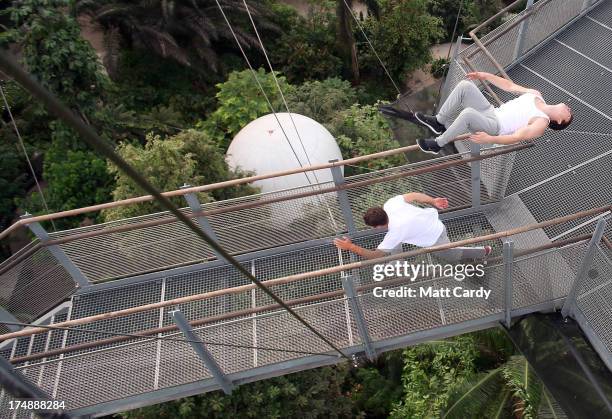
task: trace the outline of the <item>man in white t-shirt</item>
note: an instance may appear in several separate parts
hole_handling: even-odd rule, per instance
[[[436,208],[443,209],[448,208],[448,200],[444,198],[433,198],[423,193],[413,192],[402,195],[398,195],[386,201],[383,207],[373,207],[367,210],[364,216],[365,224],[372,227],[386,227],[388,231],[376,250],[369,250],[352,243],[349,238],[335,239],[334,243],[338,248],[350,251],[368,259],[376,258],[401,249],[402,242],[421,247],[426,247],[450,243],[444,224],[440,221]],[[436,252],[435,255],[449,261],[459,261],[465,259],[481,259],[491,254],[491,246],[482,247],[460,247]],[[421,208],[411,204],[413,202],[430,205],[435,208]]]

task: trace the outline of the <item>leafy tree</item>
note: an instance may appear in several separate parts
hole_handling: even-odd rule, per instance
[[[124,418],[132,419],[165,418],[219,418],[284,418],[289,417],[312,418],[345,418],[352,417],[352,404],[350,395],[345,392],[344,387],[349,375],[349,368],[346,364],[333,367],[325,367],[243,385],[235,389],[229,397],[219,392],[210,393],[191,397],[155,406],[148,407],[122,414]]]
[[[399,144],[394,138],[387,121],[378,111],[377,107],[373,105],[362,105],[355,104],[346,110],[337,112],[330,123],[325,125],[335,137],[340,147],[344,159],[397,148]],[[362,164],[369,170],[376,170],[400,165],[405,161],[401,154],[380,159],[370,160]],[[345,167],[345,176],[359,171],[352,167]]]
[[[365,26],[374,47],[393,78],[400,83],[411,72],[421,67],[430,61],[431,57],[429,49],[431,45],[439,39],[442,34],[440,19],[429,14],[427,10],[427,0],[381,0],[381,14],[379,20],[371,18],[366,19]],[[360,55],[363,68],[370,73],[372,77],[384,78],[386,76],[377,59],[367,44],[363,42],[360,46]]]
[[[222,152],[202,131],[188,130],[164,139],[152,134],[147,135],[145,147],[130,143],[122,143],[118,149],[120,155],[155,186],[162,191],[175,189],[185,183],[196,185],[212,183],[230,179],[240,175],[231,171],[225,163]],[[115,177],[116,185],[112,195],[116,201],[145,193],[133,181],[115,166],[110,163],[109,171]],[[108,221],[160,211],[161,207],[155,201],[136,205],[115,208],[104,211],[104,219]],[[255,193],[254,189],[248,186],[240,186],[230,189],[224,189],[198,194],[202,203],[220,199],[225,199]],[[182,197],[173,198],[175,204],[181,206],[186,205]]]
[[[97,0],[81,2],[80,10],[89,12],[93,18],[105,27],[109,36],[118,35],[131,47],[149,50],[164,58],[171,58],[186,66],[205,66],[215,71],[219,70],[219,50],[235,43],[235,41],[214,0],[176,0],[172,1],[160,0],[151,1],[147,0]],[[240,0],[220,0],[221,5],[231,22],[239,40],[246,47],[258,44],[256,38],[248,29],[250,25],[244,5]],[[271,28],[265,3],[259,0],[251,0],[249,4],[249,8],[258,26]]]
[[[34,74],[42,84],[60,97],[64,103],[83,115],[92,111],[97,101],[104,93],[108,80],[102,71],[96,54],[91,45],[80,36],[80,28],[76,20],[66,14],[65,9],[70,3],[66,0],[25,0],[16,4],[11,10],[11,17],[16,26],[13,30],[19,32],[19,41],[23,48],[23,59],[30,73]]]
[[[227,149],[232,138],[248,123],[261,116],[271,113],[270,108],[258,85],[255,81],[250,70],[230,73],[227,81],[216,85],[218,89],[216,96],[218,103],[218,107],[206,121],[199,123],[198,127],[203,129],[206,133],[220,145],[223,150]],[[281,97],[272,74],[260,68],[256,71],[256,76],[276,112],[286,112],[282,105]],[[277,75],[278,81],[284,94],[288,94],[291,88],[283,76]]]
[[[444,39],[448,41],[455,41],[450,39],[453,33],[458,14],[459,16],[457,27],[456,36],[467,33],[470,29],[499,11],[503,7],[502,0],[429,0],[429,10],[432,15],[440,17],[442,20],[445,32]],[[459,8],[462,1],[461,13],[459,14]]]
[[[287,102],[292,112],[307,116],[315,120],[320,123],[329,123],[337,112],[350,108],[357,100],[357,91],[351,87],[349,82],[336,78],[330,78],[322,81],[316,81],[306,82],[296,87],[286,95]]]
[[[338,48],[336,37],[336,18],[332,11],[324,5],[311,4],[307,17],[300,16],[291,7],[273,3],[276,17],[282,30],[282,35],[275,40],[268,49],[275,68],[281,71],[291,83],[300,83],[306,80],[314,80],[337,76],[342,73],[343,69],[342,53]]]

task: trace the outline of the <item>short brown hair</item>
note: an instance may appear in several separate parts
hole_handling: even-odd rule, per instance
[[[385,226],[388,222],[388,216],[382,207],[373,207],[368,209],[365,213],[363,217],[365,224],[371,227]]]
[[[549,123],[549,128],[553,129],[554,130],[562,130],[566,128],[570,125],[573,120],[573,114],[570,114],[570,118],[566,121],[559,123],[555,121],[551,120]]]

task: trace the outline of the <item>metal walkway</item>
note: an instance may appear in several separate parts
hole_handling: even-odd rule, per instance
[[[509,322],[511,318],[538,311],[561,309],[576,319],[604,361],[612,369],[612,250],[606,245],[612,237],[612,229],[604,224],[610,210],[593,211],[590,215],[542,224],[537,223],[612,204],[612,120],[610,70],[612,66],[612,1],[543,0],[483,37],[481,41],[514,81],[539,88],[549,101],[568,101],[577,116],[570,130],[550,131],[533,146],[503,147],[480,151],[465,144],[460,154],[345,178],[338,166],[330,167],[336,182],[201,205],[194,193],[186,196],[189,207],[184,208],[260,279],[346,354],[373,356],[384,351]],[[0,266],[0,320],[53,324],[159,303],[155,308],[86,323],[74,327],[120,334],[145,333],[147,339],[59,330],[8,340],[0,344],[0,355],[11,360],[17,372],[54,399],[65,400],[72,414],[97,416],[216,389],[231,390],[235,385],[342,361],[327,345],[220,259],[206,245],[165,212],[48,235],[37,222],[28,226],[39,238]],[[452,241],[472,239],[534,224],[539,227],[487,241],[495,248],[484,279],[460,283],[466,289],[490,288],[490,299],[402,298],[374,298],[372,288],[379,285],[386,289],[457,286],[455,278],[422,276],[415,283],[397,278],[374,284],[370,265],[339,272],[336,267],[356,262],[347,252],[339,252],[330,242],[334,236],[348,234],[364,247],[374,247],[383,233],[367,229],[359,220],[364,209],[397,194],[416,190],[450,198],[451,210],[442,215]],[[486,72],[497,69],[475,44],[455,56],[444,90],[445,94],[464,76],[468,64]],[[181,330],[180,315],[192,323],[186,335],[204,341],[205,354],[196,352]],[[0,389],[0,417],[21,417],[21,413],[4,409],[11,397]],[[413,262],[435,260],[429,253],[411,256]],[[192,301],[170,304],[164,302],[191,297]],[[3,326],[2,333],[19,329]],[[502,100],[509,98],[495,91]]]

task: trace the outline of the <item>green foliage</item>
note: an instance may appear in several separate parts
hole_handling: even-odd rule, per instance
[[[338,51],[335,33],[336,19],[330,8],[319,4],[311,4],[308,15],[304,18],[300,16],[289,6],[273,3],[276,19],[283,31],[282,35],[274,40],[268,49],[275,68],[281,71],[291,83],[300,83],[306,80],[323,79],[340,75],[344,69],[341,55]]]
[[[202,67],[216,71],[220,70],[218,51],[234,45],[234,39],[214,0],[175,0],[171,1],[161,0],[94,0],[85,2],[79,10],[89,12],[93,18],[105,27],[110,34],[120,34],[126,44],[132,47],[149,51],[164,58],[170,58],[185,66]],[[218,1],[226,12],[231,11],[232,26],[245,48],[256,45],[256,39],[251,30],[245,7],[230,0]],[[265,3],[259,0],[251,0],[248,4],[256,24],[272,29],[273,25],[269,20]]]
[[[165,120],[169,125],[176,124],[181,127],[196,121],[211,111],[214,105],[214,90],[213,83],[219,79],[215,76],[194,71],[179,64],[172,60],[161,58],[141,50],[126,50],[122,51],[118,61],[118,70],[114,79],[117,89],[117,99],[127,109],[136,111],[140,114],[151,113],[151,120],[160,121],[155,112],[162,108],[171,109],[179,115],[172,121]]]
[[[404,350],[404,371],[402,379],[405,393],[401,402],[397,404],[391,415],[392,418],[405,418],[409,417],[422,418],[436,418],[448,399],[448,392],[457,381],[461,381],[474,373],[474,361],[477,355],[476,347],[473,338],[469,336],[460,336],[451,340],[433,343],[428,343]]]
[[[444,40],[448,42],[455,41],[457,36],[467,33],[471,29],[491,16],[499,11],[503,7],[502,0],[429,0],[429,10],[431,14],[441,18],[445,32],[444,36]],[[456,30],[455,39],[451,40],[461,1],[463,3]],[[521,10],[519,6],[516,10]]]
[[[187,398],[122,414],[124,418],[132,419],[165,418],[209,418],[213,419],[256,418],[264,418],[269,419],[294,417],[305,418],[343,418],[352,417],[352,405],[350,397],[343,389],[349,373],[349,368],[346,364],[333,367],[326,367],[240,386],[232,392],[231,396],[225,396],[219,392],[211,393]]]
[[[186,183],[193,185],[207,184],[230,179],[240,174],[229,170],[219,149],[203,132],[188,130],[164,139],[152,134],[147,135],[145,147],[131,143],[122,143],[117,150],[120,155],[159,190],[173,190]],[[109,171],[115,178],[116,186],[112,194],[113,199],[118,200],[140,195],[144,193],[130,178],[113,165],[109,163]],[[160,211],[161,207],[157,203],[149,202],[141,204],[104,210],[104,219],[108,221]],[[256,192],[253,188],[245,186],[215,191],[208,194],[199,194],[200,202],[208,202],[219,199],[226,199]],[[171,198],[176,205],[184,206],[183,197]]]
[[[347,109],[336,113],[330,123],[326,125],[339,144],[344,159],[387,150],[400,147],[398,142],[394,138],[387,121],[378,111],[377,107],[373,105],[361,105],[356,104]],[[376,170],[396,166],[401,164],[405,161],[400,154],[382,159],[375,159],[362,163],[370,170]],[[345,175],[353,174],[357,171],[351,167],[345,167]]]
[[[440,19],[429,14],[427,10],[427,0],[381,0],[381,19],[369,18],[363,23],[372,43],[386,67],[396,82],[401,84],[405,77],[411,72],[421,67],[430,61],[431,57],[429,49],[431,45],[440,39],[442,32]],[[380,64],[367,43],[363,42],[359,46],[359,53],[362,69],[367,72],[373,77],[386,77]]]
[[[16,145],[4,140],[0,142],[0,166],[2,169],[0,172],[0,230],[7,228],[11,221],[13,212],[15,209],[14,197],[22,196],[25,192],[25,173],[26,168],[22,158],[19,154]]]
[[[351,87],[349,82],[336,78],[332,78],[321,81],[306,82],[296,87],[286,95],[286,99],[292,112],[307,116],[322,124],[330,122],[333,118],[335,113],[350,108],[357,100],[357,93],[355,89]]]
[[[430,71],[433,76],[438,79],[444,77],[447,67],[449,64],[449,60],[448,60],[444,58],[440,58],[436,59],[432,62]]]
[[[248,123],[261,116],[271,113],[269,106],[250,70],[243,71],[230,73],[227,81],[216,85],[218,90],[216,97],[219,105],[206,121],[199,123],[197,127],[201,128],[226,151],[232,138]],[[276,112],[284,112],[280,95],[272,74],[260,68],[256,73],[256,77]],[[284,93],[288,94],[291,89],[285,78],[277,73],[278,81]]]
[[[42,84],[58,95],[66,105],[86,113],[92,110],[96,102],[103,94],[108,81],[102,72],[96,53],[88,42],[81,38],[79,24],[64,12],[70,2],[66,0],[27,0],[15,4],[11,11],[11,16],[20,33],[19,40],[23,47],[23,57],[30,73],[36,76]]]

